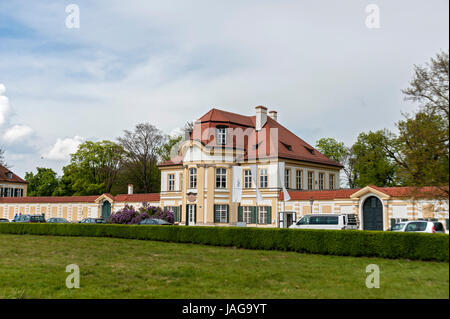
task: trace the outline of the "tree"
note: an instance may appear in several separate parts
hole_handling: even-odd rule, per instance
[[[339,142],[332,138],[320,138],[316,143],[316,148],[322,153],[329,158],[334,160],[340,163],[344,166],[343,170],[347,180],[348,187],[353,188],[355,187],[355,183],[354,168],[353,166],[354,162],[352,149],[346,146],[343,142]]]
[[[37,171],[36,175],[31,172],[27,172],[25,176],[25,180],[29,182],[28,186],[27,195],[30,196],[52,196],[55,190],[57,189],[59,182],[56,172],[49,168],[43,168],[37,167]]]
[[[406,100],[410,100],[419,103],[419,112],[413,115],[404,114],[405,119],[397,123],[399,134],[397,145],[389,151],[390,157],[394,159],[400,168],[399,173],[405,184],[416,186],[439,186],[448,196],[449,174],[449,57],[448,52],[440,52],[426,66],[414,66],[414,75],[409,87],[403,91]]]
[[[63,193],[72,191],[72,195],[94,195],[111,192],[112,187],[116,181],[118,172],[122,166],[124,150],[120,145],[110,141],[105,140],[100,142],[96,142],[88,141],[80,145],[76,153],[71,154],[70,164],[63,168],[64,174],[62,178],[64,189],[62,187],[58,189],[57,193]]]
[[[394,136],[388,130],[378,130],[380,131],[365,133],[360,133],[355,143],[352,147],[352,151],[354,158],[352,159],[355,179],[355,187],[364,187],[368,185],[385,186],[394,186],[397,184],[396,179],[396,163],[390,158],[386,152],[386,145],[391,145],[394,141]]]
[[[134,131],[124,130],[124,136],[117,139],[125,151],[126,156],[124,165],[124,169],[121,174],[128,177],[130,182],[134,184],[137,191],[146,193],[153,192],[159,192],[160,188],[160,173],[157,167],[158,154],[165,142],[165,137],[162,132],[150,123],[143,123],[135,125]]]
[[[158,151],[158,155],[161,162],[164,162],[170,160],[172,156],[172,148],[176,146],[183,138],[181,135],[173,137],[169,136],[167,138],[167,142],[162,145],[162,146]]]
[[[0,165],[5,166],[3,167],[9,168],[9,166],[6,162],[4,155],[4,151],[5,152],[1,147],[0,150]]]

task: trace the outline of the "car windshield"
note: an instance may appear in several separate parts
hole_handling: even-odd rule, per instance
[[[392,230],[395,231],[402,230],[405,226],[405,224],[394,224],[396,225],[392,226]]]

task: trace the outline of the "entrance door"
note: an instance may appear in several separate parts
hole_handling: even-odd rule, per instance
[[[102,217],[106,222],[109,218],[111,213],[111,205],[108,201],[104,201],[102,205]]]
[[[286,228],[289,228],[293,223],[293,214],[291,213],[286,213]]]
[[[383,230],[383,207],[381,202],[376,196],[371,196],[364,201],[363,208],[363,230]]]
[[[187,205],[186,216],[186,225],[195,225],[196,221],[196,205],[194,204],[189,204]]]

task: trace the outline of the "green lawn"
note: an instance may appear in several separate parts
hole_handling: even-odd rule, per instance
[[[0,234],[0,298],[449,298],[449,263],[381,259],[377,258],[327,256],[302,254],[291,252],[248,250],[220,247],[108,238],[62,237]],[[64,270],[68,264],[79,264],[81,275],[81,289],[67,289],[64,282],[69,274]],[[377,264],[381,269],[380,288],[367,289],[365,285],[366,275],[365,269],[368,264]]]

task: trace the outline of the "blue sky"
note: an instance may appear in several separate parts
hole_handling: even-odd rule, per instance
[[[280,122],[311,144],[321,137],[333,137],[350,145],[360,132],[385,128],[395,130],[394,123],[401,118],[401,112],[411,112],[416,107],[403,100],[401,89],[406,88],[411,77],[414,64],[424,64],[440,50],[448,50],[448,0],[416,1],[271,1],[260,0],[238,1],[124,1],[114,0],[92,1],[34,1],[0,0],[0,145],[6,152],[6,160],[19,175],[34,170],[36,166],[53,168],[59,173],[68,160],[68,154],[83,140],[115,139],[139,122],[148,121],[168,133],[205,113],[213,107],[253,116],[255,105],[262,105],[277,110]],[[366,6],[372,2],[380,8],[380,29],[370,29],[365,26]],[[68,29],[65,25],[67,14],[64,9],[72,2],[80,7],[80,29]]]

